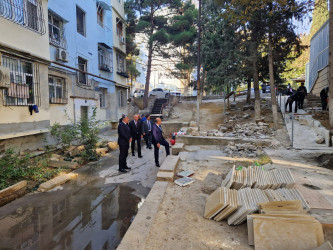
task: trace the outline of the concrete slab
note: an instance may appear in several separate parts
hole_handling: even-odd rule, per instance
[[[117,249],[119,250],[138,249],[138,250],[145,249],[145,244],[146,240],[149,235],[152,226],[161,203],[164,197],[168,184],[168,182],[156,181],[145,201],[125,235]]]
[[[57,168],[62,167],[67,167],[72,169],[76,169],[80,166],[79,165],[77,162],[61,161],[55,161],[52,160],[48,161],[48,166],[51,167]]]
[[[170,155],[166,157],[166,158],[163,162],[159,170],[159,172],[168,172],[175,173],[176,168],[178,164],[180,158],[179,157],[179,156]]]
[[[184,147],[184,143],[175,143],[177,144],[173,145],[171,149],[172,155],[178,155],[182,150],[183,152]]]
[[[174,173],[172,172],[165,172],[159,171],[157,174],[157,179],[158,181],[173,182],[174,180]]]
[[[50,190],[57,186],[61,185],[72,179],[76,178],[79,175],[76,173],[67,173],[69,174],[64,174],[56,177],[46,182],[41,184],[38,189],[39,192],[45,192]]]
[[[184,162],[185,161],[186,161],[188,156],[188,152],[180,152],[179,155],[180,161]]]

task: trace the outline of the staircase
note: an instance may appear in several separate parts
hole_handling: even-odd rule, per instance
[[[322,106],[320,97],[313,94],[309,93],[305,99],[304,104],[304,108],[307,109],[321,109]]]
[[[156,122],[155,121],[157,117],[161,117],[162,115],[163,108],[164,108],[168,101],[168,99],[166,98],[160,98],[155,100],[154,105],[151,112],[151,118],[152,122]]]

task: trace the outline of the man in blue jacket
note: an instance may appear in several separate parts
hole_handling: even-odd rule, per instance
[[[156,118],[156,123],[153,124],[152,129],[152,140],[154,147],[154,154],[156,167],[160,167],[159,160],[159,149],[162,144],[165,147],[167,156],[170,155],[169,143],[165,140],[163,136],[161,124],[162,122],[160,118]]]
[[[119,171],[123,173],[127,173],[126,169],[129,170],[132,169],[128,167],[126,161],[128,155],[129,145],[132,140],[131,133],[130,129],[128,124],[129,120],[128,116],[123,116],[118,126],[118,142],[120,150],[119,159]]]

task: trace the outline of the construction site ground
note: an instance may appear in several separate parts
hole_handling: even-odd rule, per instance
[[[248,243],[247,227],[246,223],[239,226],[229,226],[226,221],[217,222],[203,218],[206,199],[214,190],[220,186],[222,181],[232,166],[247,166],[253,163],[256,159],[250,158],[235,157],[225,154],[223,146],[215,146],[186,145],[184,150],[188,152],[187,160],[179,162],[177,171],[190,170],[195,172],[194,176],[195,182],[185,187],[180,187],[172,182],[169,183],[145,243],[145,249],[253,249]],[[332,156],[332,149],[314,151],[310,150],[295,150],[290,147],[290,140],[281,115],[279,115],[279,128],[275,133],[273,139],[280,142],[279,148],[265,148],[264,152],[272,162],[264,165],[264,169],[277,168],[289,168],[294,176],[297,187],[311,207],[310,213],[323,223],[323,227],[326,240],[333,242],[333,173],[331,169],[322,167],[322,160],[321,155]],[[217,129],[217,125],[222,123],[226,117],[223,113],[223,100],[203,101],[200,111],[200,127],[206,129]],[[178,120],[184,122],[194,121],[196,113],[196,102],[183,102],[176,105],[171,112],[173,116],[178,116]],[[237,106],[241,110],[227,111],[229,116],[248,113],[253,121],[254,110],[242,111],[242,105],[247,105],[244,99],[238,99]],[[268,97],[262,105],[263,109],[262,115],[269,120],[271,115],[269,105],[270,101]],[[239,119],[237,123],[248,123],[249,119],[245,120]]]

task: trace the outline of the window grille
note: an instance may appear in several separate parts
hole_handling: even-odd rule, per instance
[[[49,102],[55,104],[66,104],[68,103],[67,94],[67,90],[65,80],[64,78],[57,77],[49,75]]]
[[[105,88],[100,88],[100,93],[99,91],[100,99],[100,107],[102,108],[106,108],[106,97],[107,89]]]
[[[24,27],[34,31],[42,35],[44,35],[46,31],[43,13],[43,9],[42,4],[40,0],[0,0],[0,16],[20,25]]]
[[[39,73],[38,64],[34,63],[24,60],[3,55],[2,58],[2,66],[6,67],[10,69],[10,86],[8,89],[4,89],[4,105],[11,106],[40,105],[40,92]]]
[[[101,45],[99,45],[98,48],[98,57],[99,69],[102,70],[110,72],[114,71],[112,69],[112,50],[108,49]]]
[[[63,20],[49,13],[48,17],[49,33],[49,40],[50,44],[55,45],[53,46],[64,48],[62,49],[67,49],[67,45],[64,29],[64,25]]]
[[[125,100],[124,93],[121,91],[119,91],[118,94],[119,107],[124,107],[125,105]]]
[[[116,55],[117,63],[117,72],[125,72],[125,60],[124,56],[120,55],[122,54],[117,53]]]
[[[82,71],[87,72],[87,60],[84,59],[80,57],[78,57],[78,69]],[[81,84],[87,85],[87,76],[86,74],[82,72],[78,72],[78,82]]]

